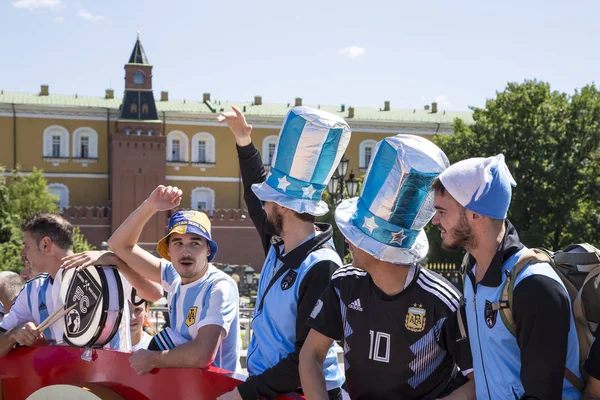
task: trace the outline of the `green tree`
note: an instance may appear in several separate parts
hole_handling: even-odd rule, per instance
[[[14,171],[10,181],[4,175],[4,169],[0,167],[0,270],[9,270],[17,272],[23,267],[20,255],[22,247],[22,233],[19,227],[22,220],[31,215],[38,212],[58,212],[59,208],[57,204],[58,198],[50,193],[47,187],[47,182],[41,170],[35,169],[31,174],[25,175],[18,170]],[[75,252],[93,249],[76,227],[74,233],[74,248]]]
[[[600,93],[594,85],[588,85],[570,96],[551,89],[548,83],[533,80],[522,83],[509,83],[504,91],[497,93],[495,98],[487,100],[485,108],[473,108],[474,125],[469,126],[459,119],[454,122],[454,135],[436,135],[434,140],[446,153],[451,163],[470,157],[486,157],[504,153],[509,168],[518,185],[514,190],[508,217],[516,227],[523,242],[529,246],[542,246],[554,249],[559,249],[570,243],[579,241],[600,242],[600,198],[597,194],[600,184]],[[454,262],[459,261],[460,255],[440,251],[440,236],[436,227],[428,226],[428,231],[431,244],[431,261]]]

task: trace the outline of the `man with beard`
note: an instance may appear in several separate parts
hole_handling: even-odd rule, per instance
[[[475,399],[473,382],[465,383],[472,364],[468,341],[458,341],[461,332],[458,327],[459,293],[448,281],[421,265],[429,249],[427,237],[423,229],[433,215],[431,181],[449,165],[445,154],[434,144],[426,139],[410,135],[399,135],[385,139],[377,144],[359,197],[343,201],[335,211],[336,223],[350,245],[353,257],[352,265],[338,269],[307,321],[311,329],[300,354],[300,372],[303,389],[308,399],[324,399],[325,385],[322,370],[324,354],[335,339],[343,342],[348,391],[352,399],[362,400],[421,399]]]
[[[469,336],[473,357],[477,399],[579,399],[581,394],[570,381],[581,379],[579,371],[579,346],[568,294],[560,279],[548,263],[528,264],[514,281],[513,301],[510,307],[516,328],[514,335],[508,328],[498,310],[510,306],[500,300],[502,289],[513,268],[526,248],[520,241],[515,228],[506,218],[512,194],[511,186],[516,186],[502,154],[494,157],[463,160],[449,167],[433,183],[435,198],[434,202],[437,212],[432,222],[440,228],[444,249],[464,249],[469,253],[464,291]]]
[[[130,359],[131,366],[140,375],[148,373],[155,368],[203,368],[213,364],[220,368],[235,372],[241,370],[239,363],[239,298],[238,289],[233,279],[210,263],[216,255],[218,247],[211,237],[211,224],[207,215],[198,211],[178,211],[170,218],[166,235],[157,243],[157,251],[162,258],[158,258],[137,245],[144,227],[157,212],[170,210],[180,206],[182,191],[175,187],[159,185],[152,193],[121,225],[113,234],[108,242],[111,249],[133,269],[153,282],[160,283],[166,292],[171,326],[154,337],[147,349],[138,349]]]
[[[326,112],[305,107],[293,107],[285,118],[271,162],[270,173],[266,175],[261,156],[251,140],[252,125],[248,125],[241,111],[234,107],[233,112],[220,115],[219,120],[227,122],[235,137],[245,193],[244,197],[251,217],[261,238],[266,257],[259,284],[252,329],[254,333],[248,349],[247,366],[250,377],[231,392],[219,397],[219,400],[271,398],[298,390],[300,386],[298,367],[299,352],[308,332],[306,320],[334,271],[343,264],[331,245],[332,227],[328,224],[315,223],[315,217],[328,213],[328,207],[320,198],[341,159],[350,139],[351,133],[349,126],[342,118]],[[333,347],[329,347],[323,369],[326,381],[326,398],[340,399],[344,376],[337,363],[337,356]]]
[[[100,258],[100,265],[116,265],[130,281],[122,280],[126,298],[130,295],[132,284],[142,294],[150,298],[158,298],[161,294],[158,288],[132,271],[126,271],[128,267],[119,259],[112,254],[104,254],[107,252],[86,252],[77,254],[73,254],[73,226],[59,214],[47,213],[38,213],[24,220],[20,226],[23,233],[23,249],[20,257],[30,266],[34,277],[25,284],[25,288],[20,293],[10,311],[0,323],[0,358],[8,354],[15,344],[30,346],[42,338],[52,345],[63,343],[65,325],[61,323],[53,324],[42,332],[36,328],[54,312],[64,306],[60,293],[63,276],[62,266],[65,258],[92,260],[92,265]],[[129,351],[131,347],[129,328],[129,309],[125,308],[116,334],[105,348],[123,351]]]

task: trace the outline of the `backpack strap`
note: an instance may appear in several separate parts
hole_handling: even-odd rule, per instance
[[[520,273],[524,270],[527,265],[538,263],[548,263],[554,268],[554,262],[550,252],[544,249],[533,248],[525,250],[511,271],[507,271],[507,278],[502,289],[500,301],[492,304],[493,309],[498,310],[503,321],[508,330],[516,337],[516,326],[512,315],[513,293],[516,279]],[[564,377],[574,388],[583,393],[584,385],[582,380],[574,373],[565,366]],[[559,273],[558,273],[562,281],[567,281],[574,290],[574,286]]]
[[[506,279],[502,287],[502,291],[500,295],[500,300],[492,304],[492,310],[499,310],[500,316],[506,327],[515,337],[516,335],[515,322],[512,315],[513,293],[515,287],[515,283],[519,275],[528,265],[543,262],[551,262],[551,259],[546,252],[539,249],[526,249],[521,255],[513,267],[511,271],[506,271]]]
[[[464,295],[464,289],[466,281],[467,272],[469,260],[469,254],[470,253],[466,252],[461,263],[460,272],[463,286],[458,310],[457,311],[457,317],[459,329],[460,337],[457,342],[469,339],[468,336],[467,330],[465,326],[464,319],[461,311],[466,302]]]
[[[579,340],[580,356],[580,365],[581,367],[587,358],[591,346],[594,341],[594,337],[590,329],[586,314],[585,313],[585,309],[582,298],[582,291],[580,290],[574,300],[572,309],[573,309],[575,324]],[[582,289],[592,280],[596,278],[600,273],[600,266],[596,266],[586,277],[582,286]]]

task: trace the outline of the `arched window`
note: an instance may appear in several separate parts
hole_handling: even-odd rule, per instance
[[[140,71],[136,71],[134,74],[134,84],[144,84],[145,82],[145,76],[144,72]]]
[[[262,159],[264,165],[271,165],[272,160],[275,155],[276,145],[277,147],[278,135],[271,135],[264,138],[262,144]]]
[[[191,208],[197,210],[202,211],[208,214],[208,215],[212,215],[214,208],[215,197],[214,190],[206,187],[199,187],[192,190],[191,197]]]
[[[69,158],[69,131],[65,128],[59,125],[52,125],[44,130],[44,157],[61,158]]]
[[[374,140],[368,139],[370,140],[365,140],[360,143],[359,148],[359,169],[367,169],[372,158],[374,154],[375,149],[377,142]]]
[[[180,131],[171,131],[167,136],[167,145],[166,152],[167,161],[178,162],[176,161],[184,162],[188,161],[188,136],[184,133]]]
[[[216,162],[215,157],[215,141],[214,137],[209,133],[205,132],[202,132],[195,134],[192,140],[192,162],[197,163],[202,163],[213,164]]]
[[[73,157],[76,158],[88,159],[89,158],[93,159],[98,157],[98,136],[97,132],[93,129],[88,127],[82,127],[74,131],[73,136]]]
[[[69,207],[69,190],[67,186],[63,184],[59,183],[52,183],[48,185],[49,191],[54,195],[58,197],[57,204],[60,207],[61,211]]]

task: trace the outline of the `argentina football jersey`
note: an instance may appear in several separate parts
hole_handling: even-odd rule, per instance
[[[181,284],[181,278],[170,262],[163,260],[161,264],[161,285],[168,294],[167,298],[171,328],[162,335],[157,335],[156,343],[161,350],[166,350],[184,342],[195,339],[200,328],[209,325],[216,325],[221,327],[225,330],[226,336],[222,341],[215,358],[214,365],[220,368],[235,372],[241,371],[238,355],[238,350],[240,345],[238,312],[239,304],[239,297],[236,282],[230,277],[210,264],[206,273],[203,277],[196,281],[186,284]]]
[[[63,283],[63,270],[59,270],[54,279],[47,273],[41,274],[26,282],[25,286],[18,296],[10,311],[0,323],[0,328],[7,331],[15,327],[31,322],[37,326],[47,319],[57,309],[64,307],[64,303],[61,296],[61,287]],[[131,339],[129,326],[130,316],[129,307],[123,307],[121,319],[117,330],[110,342],[102,348],[127,352],[131,350]],[[50,345],[69,345],[64,339],[65,323],[58,322],[45,329],[42,334]],[[125,300],[131,296],[132,286],[121,276]]]

